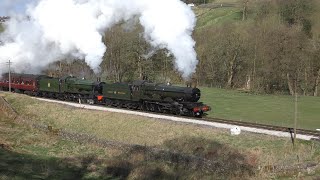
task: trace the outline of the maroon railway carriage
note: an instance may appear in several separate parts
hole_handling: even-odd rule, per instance
[[[30,92],[30,93],[39,91],[38,90],[38,80],[40,76],[40,75],[17,74],[13,73],[11,75],[11,90],[17,92]],[[0,76],[0,90],[9,90],[9,74],[7,73],[5,74],[3,74],[1,78]]]

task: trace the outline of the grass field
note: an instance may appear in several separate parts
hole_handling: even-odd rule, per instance
[[[72,132],[89,134],[101,139],[105,139],[123,143],[135,144],[170,150],[203,157],[210,157],[226,165],[225,179],[239,175],[230,172],[238,172],[240,167],[250,167],[248,173],[259,166],[264,167],[271,165],[293,165],[299,163],[314,162],[320,162],[320,151],[319,144],[312,142],[298,141],[296,150],[294,152],[290,139],[272,137],[268,136],[248,133],[243,133],[239,136],[230,136],[228,131],[197,126],[157,120],[143,117],[108,112],[92,111],[52,103],[42,102],[24,95],[12,94],[6,93],[2,95],[8,100],[21,116],[31,120],[36,123],[49,125],[56,129],[61,129]],[[97,161],[102,158],[107,159],[105,163],[114,163],[114,157],[119,159],[119,156],[115,156],[113,150],[82,144],[75,143],[45,134],[42,134],[36,130],[25,129],[22,125],[18,125],[7,119],[3,119],[1,115],[0,121],[1,135],[4,142],[0,142],[0,144],[8,144],[12,149],[8,152],[2,152],[0,147],[1,156],[10,159],[4,164],[0,164],[0,173],[13,162],[22,163],[27,163],[22,160],[16,161],[20,156],[27,157],[28,160],[40,158],[45,170],[47,167],[52,167],[54,172],[61,170],[58,162],[62,161],[65,162],[65,158],[73,157],[75,164],[69,166],[73,167],[62,173],[67,174],[71,172],[75,169],[92,175],[92,171],[82,170],[83,167],[77,169],[77,164],[88,156],[91,151]],[[164,161],[149,160],[153,167],[159,167],[166,175],[175,174],[175,169],[170,164],[164,163]],[[136,156],[132,157],[132,153],[126,154],[125,152],[124,157],[131,164],[135,164],[132,173],[136,170],[140,172],[141,165],[145,164],[145,160],[135,162]],[[202,171],[192,171],[184,177],[199,177]],[[261,178],[270,174],[262,173],[260,172],[252,176]],[[219,176],[222,174],[217,174],[210,172],[207,176]],[[244,165],[234,167],[232,164],[238,163],[243,163]],[[187,173],[187,172],[180,169],[179,173]],[[25,171],[29,172],[28,169],[32,172],[27,165]],[[40,170],[35,167],[35,171]],[[47,166],[45,162],[50,163]],[[40,177],[48,177],[44,175]],[[68,165],[64,164],[63,167]]]
[[[294,121],[294,99],[292,96],[280,95],[256,95],[233,90],[229,90],[212,88],[201,88],[202,92],[202,96],[201,100],[209,105],[213,108],[208,117],[213,117],[253,122],[267,124],[277,125],[289,127],[293,127]],[[316,128],[320,128],[320,97],[314,97],[300,96],[298,99],[298,127],[301,128],[315,130]]]
[[[242,15],[241,2],[238,0],[218,0],[211,3],[209,3],[205,5],[201,5],[197,6],[193,9],[197,17],[197,23],[196,28],[202,28],[208,26],[216,25],[220,25],[229,22],[233,22],[238,21],[242,19]]]
[[[225,8],[207,9],[200,8],[197,13],[199,15],[197,21],[197,28],[201,28],[207,26],[222,24],[222,23],[240,20],[241,16],[241,13],[238,8],[230,7],[225,7]]]

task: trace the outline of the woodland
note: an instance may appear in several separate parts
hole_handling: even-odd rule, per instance
[[[242,90],[255,93],[270,94],[285,94],[292,95],[296,92],[301,95],[310,96],[319,96],[320,70],[320,10],[320,3],[316,0],[262,0],[196,1],[190,0],[186,2],[197,4],[193,9],[197,18],[197,23],[192,35],[196,43],[195,48],[199,62],[196,71],[190,80],[200,86]],[[82,61],[71,61],[65,59],[51,65],[43,72],[51,76],[59,77],[72,74],[76,76],[94,79],[99,76],[102,81],[117,82],[128,82],[139,79],[144,79],[156,82],[167,82],[184,85],[186,82],[175,68],[174,57],[165,49],[154,49],[146,42],[143,36],[143,28],[139,26],[138,19],[134,19],[129,22],[123,22],[105,32],[103,40],[107,47],[101,66],[101,74],[96,74]]]

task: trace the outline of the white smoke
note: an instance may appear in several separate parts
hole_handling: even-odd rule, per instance
[[[139,17],[139,21],[144,28],[144,36],[149,43],[154,47],[165,47],[175,56],[175,65],[184,78],[188,78],[195,71],[197,63],[196,54],[194,49],[195,43],[191,36],[195,23],[195,16],[191,9],[185,4],[179,0],[41,0],[36,4],[28,8],[26,15],[29,19],[13,18],[7,23],[5,32],[1,34],[0,40],[4,42],[4,46],[0,46],[0,62],[4,62],[9,59],[14,62],[13,67],[17,72],[21,72],[36,73],[45,68],[51,63],[66,58],[66,56],[76,59],[85,59],[86,63],[97,73],[106,48],[102,41],[102,36],[107,29],[122,21],[127,21],[135,17]]]

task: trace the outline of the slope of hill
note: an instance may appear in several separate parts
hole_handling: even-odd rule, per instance
[[[278,138],[244,132],[239,136],[230,136],[228,131],[223,130],[159,120],[138,116],[98,111],[93,111],[40,101],[30,97],[14,93],[0,93],[18,113],[13,113],[0,102],[0,137],[0,179],[156,179],[236,179],[268,179],[272,177],[281,179],[281,176],[306,178],[319,175],[319,156],[320,152],[319,143],[298,140],[293,150],[290,138]]]
[[[229,21],[233,21],[240,20],[241,18],[242,13],[241,12],[238,8],[232,7],[223,7],[219,8],[213,8],[215,9],[207,8],[199,8],[197,15],[198,20],[197,23],[197,28],[199,28],[212,25],[219,24]]]
[[[228,0],[222,0],[220,1],[216,1],[213,3],[204,4],[194,7],[194,11],[197,17],[197,28],[201,28],[207,26],[218,24],[221,24],[225,22],[232,22],[236,21],[241,20],[242,16],[242,10],[240,2],[237,1],[239,0],[226,1]]]

